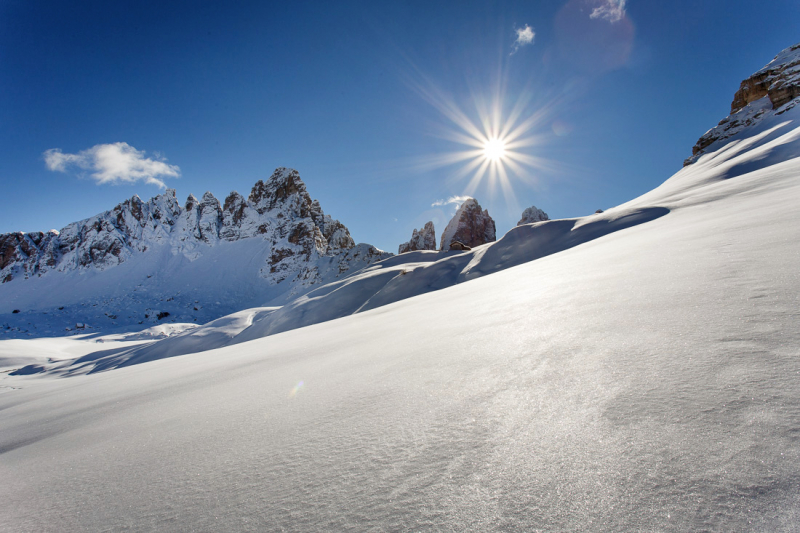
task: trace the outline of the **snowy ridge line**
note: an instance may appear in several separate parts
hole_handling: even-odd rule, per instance
[[[668,209],[661,207],[635,207],[621,211],[611,210],[582,219],[556,220],[516,226],[498,241],[480,246],[468,252],[446,252],[424,251],[410,252],[378,262],[344,279],[321,286],[279,308],[247,309],[160,341],[131,348],[98,351],[73,361],[63,361],[53,364],[33,364],[15,371],[12,375],[53,374],[65,376],[96,372],[233,345],[379,308],[396,302],[472,280],[566,250],[609,234],[657,219],[669,213]]]

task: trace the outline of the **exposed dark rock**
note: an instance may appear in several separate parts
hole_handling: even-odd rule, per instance
[[[684,160],[684,167],[693,163],[714,143],[732,137],[744,129],[759,122],[771,114],[779,115],[800,103],[800,44],[796,44],[780,52],[771,62],[742,82],[733,99],[729,116],[720,121],[718,125],[707,132],[700,138],[692,149],[692,156]]]
[[[448,250],[452,242],[457,241],[469,247],[475,247],[496,240],[496,229],[494,221],[486,210],[482,210],[478,202],[474,198],[469,198],[460,206],[455,215],[448,224],[441,238],[440,250]]]
[[[411,239],[407,242],[400,245],[399,248],[398,253],[402,253],[419,250],[436,250],[436,245],[435,232],[433,222],[430,221],[425,224],[423,228],[419,230],[413,230]]]

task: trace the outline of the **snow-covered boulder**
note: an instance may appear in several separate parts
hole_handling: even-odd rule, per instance
[[[458,241],[470,247],[478,246],[496,240],[496,225],[487,210],[482,210],[478,202],[473,198],[468,198],[459,208],[443,232],[440,244],[440,250],[449,250],[452,241]]]
[[[436,242],[434,225],[432,221],[430,221],[425,224],[423,228],[419,230],[415,229],[412,232],[412,237],[408,242],[402,243],[399,247],[398,253],[402,253],[420,250],[436,250]]]
[[[534,206],[532,206],[525,209],[522,214],[520,221],[516,224],[519,226],[520,225],[550,220],[549,219],[548,215],[543,211]]]

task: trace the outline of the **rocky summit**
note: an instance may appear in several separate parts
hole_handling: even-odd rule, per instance
[[[452,242],[457,241],[469,247],[473,247],[496,241],[496,225],[487,210],[483,210],[477,201],[473,198],[468,198],[459,208],[443,232],[440,244],[440,250],[449,250]]]
[[[532,206],[525,209],[522,214],[520,219],[517,224],[517,226],[524,224],[527,224],[549,220],[549,216],[542,210],[534,206]]]
[[[773,116],[780,115],[796,106],[800,101],[800,42],[783,50],[764,67],[741,82],[740,87],[736,92],[732,101],[730,114],[702,136],[692,149],[692,156],[684,160],[684,166],[694,163],[703,155],[712,144],[732,137],[746,128]]]
[[[415,229],[413,230],[411,239],[407,242],[403,243],[399,246],[398,253],[401,254],[407,252],[421,250],[436,250],[436,241],[433,221],[430,221],[425,224],[423,228],[419,230]]]

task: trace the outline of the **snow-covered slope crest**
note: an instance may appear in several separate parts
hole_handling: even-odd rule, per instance
[[[746,128],[757,124],[771,116],[779,116],[800,103],[800,42],[783,50],[765,66],[742,82],[732,101],[730,115],[720,121],[718,125],[707,132],[698,140],[692,150],[692,156],[684,161],[684,166],[694,163],[702,155],[720,146],[721,142],[734,136]]]
[[[430,292],[444,289],[563,251],[621,230],[652,221],[667,214],[669,210],[662,207],[633,207],[577,219],[565,219],[520,225],[511,230],[499,240],[463,253],[420,250],[406,253],[383,260],[341,279],[318,287],[278,308],[254,308],[235,313],[179,335],[150,344],[112,351],[105,349],[72,361],[61,361],[51,364],[38,363],[21,368],[16,374],[76,375],[113,369],[175,356],[194,353],[245,342],[367,311]]]

